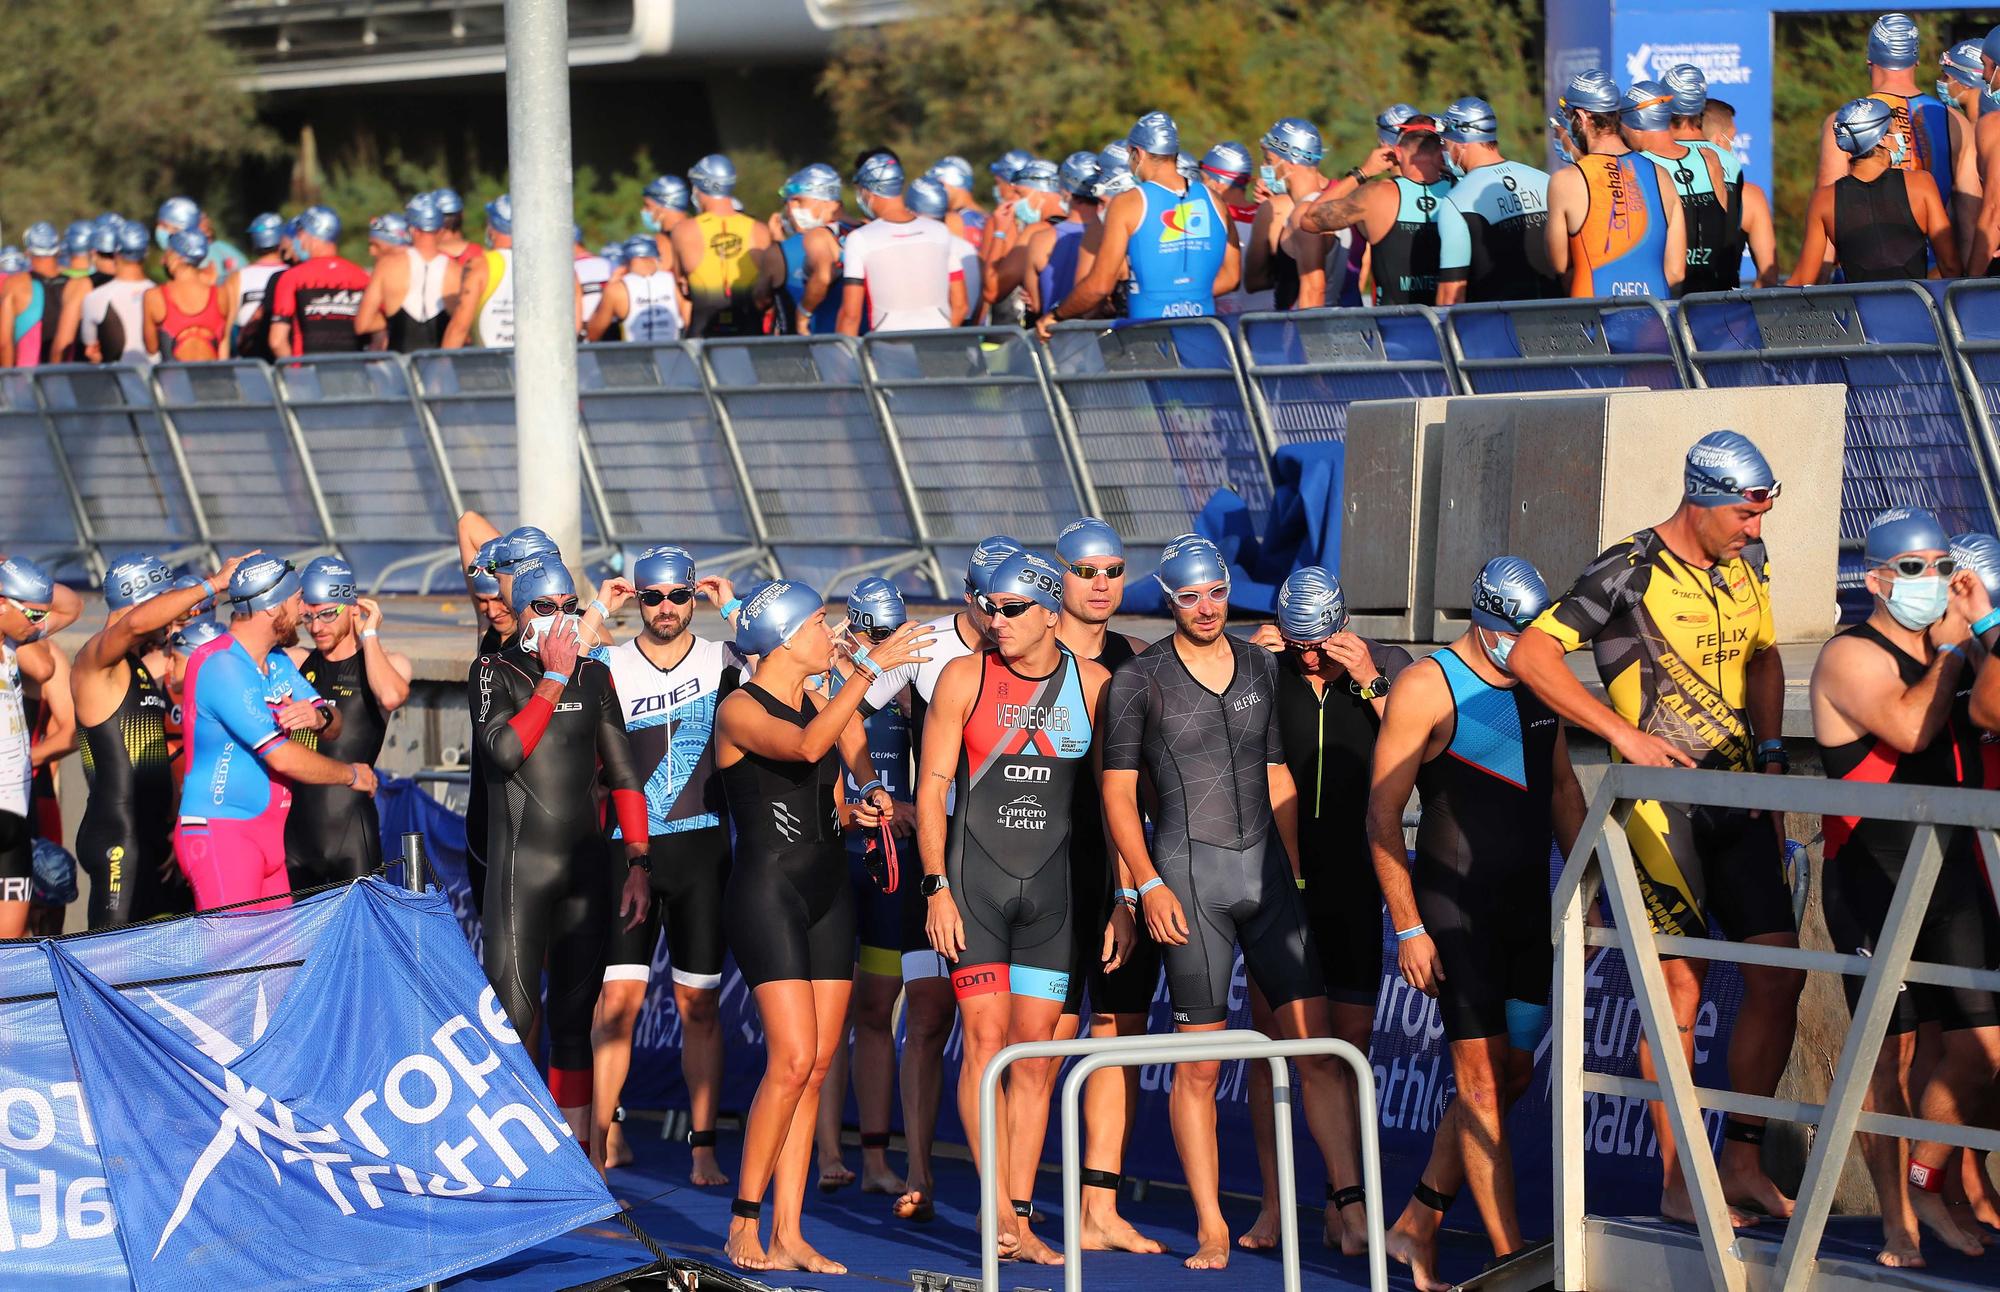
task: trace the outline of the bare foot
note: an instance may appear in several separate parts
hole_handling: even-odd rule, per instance
[[[1683,1185],[1674,1185],[1663,1190],[1660,1207],[1660,1215],[1667,1220],[1690,1225],[1697,1225],[1692,1203]],[[1732,1228],[1739,1229],[1753,1227],[1759,1223],[1759,1218],[1730,1206],[1727,1210]]]
[[[1017,1260],[1040,1265],[1062,1265],[1064,1258],[1061,1252],[1052,1248],[1024,1225],[1018,1231],[1014,1256]]]
[[[1227,1267],[1230,1255],[1228,1234],[1225,1230],[1214,1234],[1199,1236],[1197,1252],[1184,1261],[1185,1267],[1191,1270],[1221,1270]]]
[[[1878,1263],[1891,1268],[1921,1268],[1926,1265],[1921,1255],[1918,1234],[1913,1230],[1907,1230],[1885,1221],[1883,1246],[1875,1258]]]
[[[836,1157],[822,1157],[818,1177],[818,1187],[822,1192],[832,1193],[855,1183],[856,1177],[853,1171],[846,1167],[844,1163]]]
[[[1279,1240],[1279,1230],[1276,1206],[1268,1201],[1263,1204],[1256,1220],[1250,1229],[1237,1238],[1237,1245],[1246,1250],[1268,1250],[1276,1247]],[[1205,1268],[1191,1265],[1190,1268]]]
[[[1094,1251],[1121,1251],[1148,1254],[1160,1254],[1166,1250],[1162,1244],[1141,1234],[1112,1208],[1085,1209],[1082,1227],[1082,1249]]]
[[[1365,1255],[1368,1251],[1369,1237],[1366,1208],[1351,1206],[1338,1209],[1336,1223],[1339,1235],[1338,1246],[1343,1256],[1352,1257]]]
[[[1950,1214],[1948,1207],[1940,1196],[1921,1189],[1911,1188],[1909,1193],[1912,1206],[1923,1229],[1928,1230],[1949,1248],[1967,1256],[1981,1256],[1985,1246],[1976,1238],[1962,1230]]]
[[[791,1234],[781,1236],[774,1234],[770,1257],[770,1268],[821,1274],[837,1275],[847,1273],[847,1266],[823,1256],[803,1240],[802,1236]]]
[[[1950,1202],[1947,1210],[1964,1234],[1985,1246],[1992,1246],[1996,1239],[1991,1231],[1980,1218],[1977,1205],[1970,1202]]]
[[[1411,1268],[1412,1280],[1419,1292],[1448,1292],[1452,1285],[1435,1277],[1436,1254],[1435,1240],[1420,1237],[1404,1230],[1399,1226],[1385,1234],[1385,1250],[1388,1257]]]
[[[621,1124],[614,1122],[610,1125],[604,1140],[603,1151],[604,1157],[603,1170],[615,1169],[629,1165],[635,1161],[635,1155],[624,1135]]]
[[[1752,1208],[1774,1218],[1788,1218],[1793,1214],[1794,1204],[1758,1166],[1752,1166],[1742,1171],[1723,1171],[1721,1178],[1726,1201],[1740,1207]]]
[[[692,1149],[692,1166],[689,1179],[693,1185],[699,1187],[720,1187],[730,1184],[730,1177],[723,1171],[713,1148],[700,1147]]]
[[[861,1192],[865,1194],[900,1195],[904,1193],[906,1187],[903,1179],[885,1168],[878,1171],[864,1169],[861,1182]]]
[[[892,1212],[899,1219],[920,1223],[930,1222],[935,1216],[935,1205],[928,1186],[919,1187],[913,1184],[908,1190],[900,1195],[893,1205]]]
[[[759,1241],[757,1222],[743,1218],[733,1218],[725,1245],[725,1254],[738,1269],[767,1270],[774,1268],[772,1260]]]

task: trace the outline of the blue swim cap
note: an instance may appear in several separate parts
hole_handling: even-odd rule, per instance
[[[1919,31],[1913,19],[1899,11],[1880,16],[1871,29],[1867,45],[1867,61],[1872,65],[1888,70],[1905,70],[1915,66],[1919,52]]]
[[[442,187],[432,191],[431,196],[435,199],[439,212],[444,216],[461,215],[464,210],[464,200],[456,190],[449,187]]]
[[[1190,182],[1196,181],[1200,174],[1200,166],[1197,159],[1185,152],[1180,152],[1176,158],[1176,171],[1180,177]]]
[[[51,222],[39,221],[27,227],[23,234],[23,249],[32,257],[54,257],[62,250],[62,238]]]
[[[1016,173],[1022,165],[1033,159],[1033,154],[1027,149],[1015,148],[1009,150],[989,166],[989,172],[1002,182],[1013,182]]]
[[[176,196],[168,199],[157,209],[155,224],[171,231],[195,228],[201,217],[201,211],[194,199],[184,196]]]
[[[1072,152],[1060,165],[1059,177],[1063,190],[1073,196],[1089,197],[1093,195],[1101,169],[1097,154],[1087,151]]]
[[[1289,642],[1302,643],[1320,642],[1346,628],[1348,621],[1342,590],[1336,577],[1323,567],[1314,565],[1293,571],[1282,584],[1276,597],[1276,620],[1281,635]]]
[[[619,262],[627,264],[639,258],[659,258],[658,244],[651,235],[640,234],[627,238],[623,244],[615,244],[606,251],[615,250],[619,257]]]
[[[982,540],[970,554],[965,581],[967,590],[976,595],[985,595],[990,589],[992,577],[1002,562],[1015,551],[1021,550],[1023,545],[1017,539],[1004,535],[993,535]]]
[[[470,591],[476,596],[495,597],[499,596],[499,586],[495,570],[499,548],[505,539],[494,538],[481,545],[473,557],[468,573]]]
[[[441,231],[444,221],[444,214],[440,209],[434,193],[419,193],[412,196],[407,202],[404,209],[404,217],[412,229],[427,233]]]
[[[1962,85],[1985,89],[1985,82],[1982,60],[1985,46],[1979,41],[1963,41],[1947,49],[1940,54],[1939,67],[1946,77]]]
[[[1216,545],[1204,537],[1189,532],[1170,540],[1162,550],[1160,564],[1154,577],[1168,594],[1189,588],[1228,581],[1230,577],[1228,567]]]
[[[1010,554],[993,572],[988,598],[1006,595],[1020,596],[1051,612],[1060,613],[1063,576],[1061,569],[1039,553],[1023,549]]]
[[[258,556],[239,565],[229,581],[228,597],[233,615],[244,615],[269,609],[281,604],[301,591],[301,579],[291,562],[275,556]]]
[[[1982,53],[1984,57],[2000,62],[2000,24],[1990,29],[1982,42]]]
[[[849,593],[846,603],[846,619],[853,628],[862,631],[894,629],[907,622],[907,609],[903,596],[894,585],[879,577],[870,576],[859,581]]]
[[[639,557],[633,567],[633,585],[640,589],[661,586],[692,586],[696,580],[696,564],[692,554],[679,545],[663,544],[648,548]]]
[[[1275,122],[1259,141],[1262,149],[1284,160],[1301,165],[1317,165],[1324,155],[1324,146],[1321,134],[1313,123],[1302,118],[1288,117]]]
[[[813,163],[796,172],[788,178],[781,190],[781,196],[788,198],[797,196],[820,200],[839,201],[842,194],[842,183],[838,172],[831,166],[824,163]]]
[[[949,199],[943,184],[932,178],[925,176],[908,181],[904,193],[905,200],[910,210],[920,216],[941,219],[948,213]]]
[[[338,557],[322,556],[309,563],[301,573],[301,589],[308,604],[354,604],[359,594],[353,569]]]
[[[1039,158],[1032,158],[1017,169],[1012,181],[1017,187],[1051,193],[1061,192],[1060,168],[1056,162]]]
[[[111,256],[117,253],[119,246],[119,233],[126,223],[121,216],[111,215],[109,217],[101,216],[92,225],[91,251],[98,255]]]
[[[686,211],[690,204],[689,190],[686,182],[677,176],[660,175],[645,187],[642,197],[673,209]]]
[[[559,548],[552,538],[539,528],[532,526],[521,526],[511,531],[500,540],[496,555],[496,567],[499,572],[510,572],[515,564],[534,556],[559,552]]]
[[[487,225],[492,232],[503,235],[511,235],[511,221],[512,217],[511,198],[509,194],[503,193],[485,205]]]
[[[947,155],[936,162],[926,173],[927,177],[932,178],[949,188],[969,190],[974,180],[972,165],[965,159],[955,155]]]
[[[1253,162],[1248,149],[1240,142],[1229,140],[1216,143],[1199,161],[1200,169],[1219,179],[1241,183],[1247,181],[1253,168]]]
[[[280,246],[284,221],[279,215],[273,212],[264,212],[253,218],[246,228],[247,238],[253,250],[264,251],[272,250]]]
[[[688,173],[688,181],[694,188],[707,195],[721,197],[731,196],[737,181],[737,172],[731,160],[725,155],[717,153],[705,156],[693,165]]]
[[[331,243],[339,241],[344,226],[338,214],[325,205],[315,205],[307,208],[295,218],[295,228],[297,236],[317,238]]]
[[[1463,144],[1496,142],[1498,131],[1497,115],[1489,102],[1476,96],[1467,96],[1454,102],[1446,109],[1440,122],[1440,133],[1444,140]]]
[[[1115,156],[1108,150],[1098,155],[1099,169],[1092,193],[1100,201],[1105,201],[1122,193],[1136,189],[1137,182],[1122,156]]]
[[[1124,551],[1121,537],[1110,524],[1096,517],[1082,517],[1066,525],[1059,534],[1055,544],[1058,559],[1066,565],[1074,565],[1089,557],[1104,557],[1123,558]]]
[[[1171,116],[1162,111],[1150,111],[1139,117],[1128,134],[1126,141],[1129,146],[1154,156],[1177,157],[1180,148],[1177,124]]]
[[[2000,600],[2000,539],[1990,534],[1972,532],[1953,536],[1950,540],[1950,552],[1960,567],[1973,571],[1992,600]]]
[[[149,242],[145,229],[137,224],[126,223],[116,230],[116,253],[119,259],[130,261],[143,261],[147,254]]]
[[[1938,517],[1928,509],[1899,507],[1882,511],[1871,520],[1865,539],[1865,559],[1870,566],[1884,564],[1901,555],[1921,551],[1950,551],[1950,541]]]
[[[1659,81],[1640,80],[1632,83],[1621,96],[1619,112],[1621,123],[1632,129],[1646,131],[1666,130],[1671,127],[1673,92]]]
[[[550,552],[529,557],[514,565],[510,606],[517,616],[524,614],[532,600],[543,597],[559,598],[576,595],[574,581],[557,553]]]
[[[89,221],[72,221],[64,230],[63,247],[64,254],[73,258],[90,252],[95,228]]]
[[[15,556],[0,562],[0,595],[25,603],[45,604],[53,600],[54,578],[43,566],[27,557]]]
[[[386,213],[375,217],[369,224],[369,240],[397,246],[408,246],[412,243],[409,221],[401,214]]]
[[[1600,113],[1616,113],[1620,107],[1620,93],[1613,78],[1601,68],[1590,68],[1579,72],[1571,78],[1558,102],[1564,110]]]
[[[1688,450],[1684,470],[1684,494],[1688,502],[1705,507],[1734,505],[1742,502],[1744,489],[1769,488],[1775,496],[1780,485],[1760,450],[1746,437],[1732,430],[1719,430],[1703,436]]]
[[[746,595],[737,617],[736,644],[746,654],[761,657],[769,656],[782,647],[825,606],[820,594],[803,582],[780,579],[759,584]]]
[[[172,642],[182,654],[187,654],[225,634],[227,630],[216,618],[206,615],[191,620],[172,635]]]
[[[1859,98],[1845,104],[1834,113],[1833,136],[1838,148],[1855,159],[1865,156],[1879,145],[1893,124],[1895,114],[1887,104],[1874,98]]]
[[[0,274],[26,273],[30,267],[28,257],[18,246],[8,245],[0,248]]]
[[[622,243],[608,243],[600,247],[598,254],[614,268],[622,267],[630,262]],[[652,256],[657,255],[657,246],[648,235],[640,235],[646,238],[648,245],[647,255]]]
[[[1500,556],[1489,560],[1476,575],[1472,585],[1470,619],[1477,626],[1496,633],[1511,634],[1524,630],[1551,604],[1551,598],[1543,578],[1531,563],[1517,556]]]
[[[866,159],[854,176],[852,181],[857,188],[879,196],[896,197],[901,195],[905,186],[905,174],[899,161],[886,153],[876,153]]]
[[[1375,122],[1379,141],[1385,146],[1393,146],[1398,142],[1404,125],[1412,118],[1420,115],[1417,109],[1406,103],[1399,102],[1392,105],[1376,117]]]
[[[103,596],[109,610],[126,609],[143,603],[173,588],[176,580],[172,566],[149,553],[136,551],[122,554],[109,563],[103,582]]]
[[[196,228],[173,233],[168,239],[168,249],[188,264],[197,268],[201,266],[209,254],[210,240]]]
[[[187,590],[207,586],[204,580],[190,573],[182,573],[173,579],[170,585],[171,589],[177,591]],[[195,615],[209,615],[215,611],[215,598],[211,593],[193,606],[191,613]]]
[[[1659,79],[1673,95],[1671,111],[1675,117],[1698,117],[1704,112],[1708,98],[1705,75],[1698,66],[1682,62],[1667,70]]]

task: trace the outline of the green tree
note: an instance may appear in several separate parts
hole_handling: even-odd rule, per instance
[[[0,63],[0,103],[6,104],[6,126],[0,130],[0,217],[10,238],[36,219],[63,224],[110,208],[149,219],[162,197],[199,186],[200,177],[274,146],[271,137],[256,122],[251,97],[238,88],[239,68],[232,53],[207,33],[205,0],[130,0],[118,5],[35,4],[8,7],[9,42],[16,55]]]

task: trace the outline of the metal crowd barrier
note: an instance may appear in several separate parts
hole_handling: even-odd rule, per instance
[[[1944,858],[1940,829],[1974,829],[1990,874],[2000,822],[2000,796],[1977,790],[1881,785],[1618,765],[1607,767],[1553,896],[1556,967],[1552,996],[1553,1038],[1556,1287],[1648,1292],[1700,1285],[1740,1292],[1753,1282],[1774,1292],[1802,1292],[1822,1272],[1818,1249],[1855,1131],[1990,1150],[2000,1149],[2000,1132],[1861,1110],[1899,991],[1906,982],[2000,991],[2000,972],[1914,962],[1911,955]],[[1624,824],[1636,799],[1906,822],[1916,826],[1875,950],[1864,956],[1652,933]],[[1664,955],[1836,973],[1864,979],[1823,1106],[1696,1086],[1677,1033],[1659,957]],[[1699,1266],[1673,1234],[1587,1215],[1585,1094],[1600,1093],[1665,1102],[1701,1237]],[[1772,1270],[1749,1275],[1745,1253],[1768,1250],[1736,1241],[1701,1111],[1705,1109],[1784,1120],[1816,1127],[1795,1206]],[[1586,1070],[1585,947],[1616,947],[1622,954],[1661,1079],[1647,1081]],[[1599,880],[1610,900],[1612,928],[1586,926]],[[1873,1263],[1846,1271],[1857,1285],[1880,1271]]]
[[[124,365],[53,365],[32,369],[32,380],[55,446],[67,468],[80,531],[94,550],[92,564],[100,576],[107,558],[127,549],[143,547],[170,562],[208,553],[182,460],[171,443],[144,373]],[[11,514],[4,520],[10,528],[21,521]]]
[[[1441,334],[1438,313],[1421,305],[1363,310],[1327,310],[1248,313],[1237,320],[1239,348],[1247,387],[1272,449],[1301,442],[1345,441],[1348,406],[1355,401],[1452,395],[1459,389]]]
[[[8,447],[7,470],[0,473],[0,514],[11,518],[5,551],[26,555],[49,566],[60,577],[72,577],[78,570],[93,580],[102,574],[91,566],[92,552],[84,509],[37,395],[31,369],[0,370],[0,438]]]
[[[1680,389],[1687,383],[1668,306],[1653,298],[1463,304],[1444,312],[1451,356],[1467,394],[1564,391],[1608,387],[1643,387],[1657,390]]]

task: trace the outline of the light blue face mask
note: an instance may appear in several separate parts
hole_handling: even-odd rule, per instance
[[[173,232],[162,226],[156,226],[154,233],[154,238],[158,248],[163,251],[169,250],[169,241]]]
[[[1494,644],[1488,646],[1483,631],[1479,638],[1480,645],[1493,665],[1504,673],[1509,673],[1508,661],[1517,637],[1497,633],[1493,634]]]
[[[642,209],[641,217],[643,226],[648,232],[655,233],[660,232],[660,222],[650,207]]]
[[[1259,166],[1259,175],[1266,189],[1273,194],[1285,194],[1287,190],[1287,181],[1278,177],[1275,166]]]
[[[1043,215],[1027,198],[1023,197],[1016,200],[1014,207],[1015,220],[1019,223],[1025,225],[1032,225],[1041,222]]]
[[[1949,602],[1949,585],[1945,576],[1932,574],[1918,577],[1896,577],[1890,582],[1887,606],[1892,617],[1904,627],[1913,631],[1922,631],[1943,618]]]

